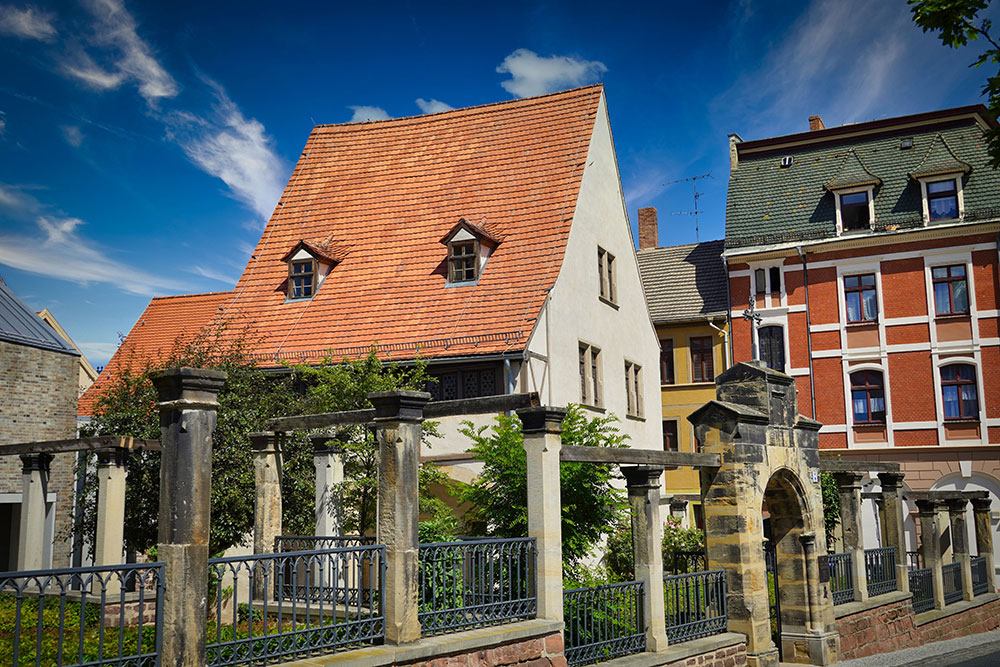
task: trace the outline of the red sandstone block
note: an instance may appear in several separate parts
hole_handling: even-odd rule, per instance
[[[552,667],[568,667],[566,659],[564,656],[561,655],[551,658],[551,663]]]
[[[518,661],[524,662],[541,658],[544,647],[544,641],[541,639],[535,639],[530,641],[522,642],[519,646]]]
[[[727,657],[724,661],[723,663],[723,667],[735,667],[735,659],[731,657]]]
[[[528,661],[520,663],[521,667],[550,667],[552,663],[548,658],[543,657],[539,657]]]
[[[546,654],[551,655],[562,654],[564,650],[563,638],[561,634],[554,634],[544,638],[544,650]]]

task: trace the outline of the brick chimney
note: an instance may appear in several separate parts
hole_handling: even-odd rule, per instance
[[[825,129],[825,125],[819,115],[814,115],[809,117],[809,127],[810,131],[822,130]]]
[[[638,210],[639,250],[658,247],[658,226],[657,211],[655,207],[647,207]]]

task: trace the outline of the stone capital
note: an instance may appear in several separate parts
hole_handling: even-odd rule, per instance
[[[625,478],[627,486],[630,491],[633,489],[644,491],[651,488],[660,488],[660,478],[663,472],[663,468],[658,466],[621,466],[620,470]]]
[[[943,506],[942,500],[921,498],[915,500],[919,516],[934,516]]]
[[[282,443],[285,433],[283,432],[264,431],[249,434],[249,438],[251,443],[251,447],[254,451],[255,455],[260,455],[280,452]]]
[[[161,409],[178,408],[203,409],[216,407],[218,394],[224,386],[227,376],[225,372],[217,370],[182,367],[172,367],[152,374],[151,379],[158,393],[159,406]]]
[[[860,490],[863,477],[863,473],[851,471],[838,471],[833,473],[836,482],[840,491],[847,491]]]
[[[561,434],[561,424],[567,412],[565,408],[546,406],[533,406],[526,408],[518,409],[516,412],[522,423],[522,433],[526,434],[533,433],[546,433]]]
[[[897,492],[902,485],[905,474],[901,472],[882,472],[877,473],[883,493]]]
[[[329,434],[313,435],[309,437],[312,447],[314,456],[324,456],[342,453],[347,439],[347,433],[339,432],[335,434]]]
[[[99,451],[97,453],[98,467],[109,467],[113,466],[118,467],[123,466],[128,462],[129,454],[129,450],[121,447],[115,447],[115,448]]]
[[[968,501],[966,498],[950,498],[945,501],[949,514],[956,515],[963,515],[967,507]]]
[[[31,454],[21,454],[20,456],[22,463],[22,470],[25,474],[36,471],[49,472],[50,464],[53,459],[53,455],[48,453],[35,453]]]
[[[422,422],[424,406],[431,400],[431,395],[427,392],[408,390],[393,390],[369,393],[368,397],[375,409],[375,421],[416,422]]]
[[[971,501],[974,512],[980,513],[981,512],[990,512],[991,508],[992,500],[990,497],[973,497]]]

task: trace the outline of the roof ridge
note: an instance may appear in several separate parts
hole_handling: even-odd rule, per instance
[[[546,98],[577,93],[590,89],[603,89],[604,83],[596,83],[570,89],[515,99],[492,102],[429,113],[382,119],[351,122],[318,124],[314,126],[313,131],[319,128],[342,127],[348,126],[355,127],[364,127],[401,121],[411,121],[431,118],[458,112],[465,112],[482,109],[539,100]]]
[[[151,297],[151,302],[172,299],[176,299],[194,297],[211,296],[234,293],[236,288],[228,290],[223,290],[212,292],[193,293],[189,294],[156,296]]]

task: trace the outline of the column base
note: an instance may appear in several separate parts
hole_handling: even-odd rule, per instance
[[[839,632],[815,633],[801,633],[783,632],[781,636],[783,662],[817,665],[828,665],[839,661]]]
[[[778,667],[779,663],[779,652],[777,648],[772,648],[756,653],[747,653],[747,663],[748,667]]]

